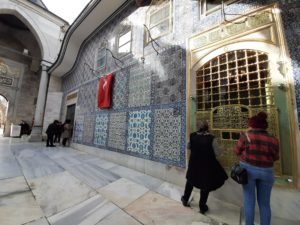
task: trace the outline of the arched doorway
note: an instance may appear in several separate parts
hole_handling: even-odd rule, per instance
[[[0,83],[1,87],[0,92],[9,102],[9,106],[7,109],[6,120],[6,124],[4,132],[4,136],[8,137],[11,136],[11,129],[12,125],[19,125],[24,121],[31,126],[34,115],[35,115],[36,101],[38,95],[41,69],[40,64],[42,53],[39,42],[34,32],[27,26],[28,22],[16,12],[14,14],[0,13],[0,25],[2,32],[0,36],[1,45],[0,46],[1,53],[0,62]]]
[[[7,116],[8,105],[9,103],[8,101],[4,96],[0,95],[0,138],[3,135],[5,127]]]

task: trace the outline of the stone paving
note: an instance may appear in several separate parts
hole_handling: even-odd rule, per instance
[[[4,138],[0,137],[0,225],[7,225],[118,225],[222,225],[228,224],[233,225],[239,224],[239,209],[232,205],[228,205],[210,197],[209,202],[210,210],[206,216],[200,214],[197,206],[199,197],[196,193],[191,203],[191,208],[186,208],[181,205],[180,199],[183,188],[133,170],[73,149],[60,147],[46,148],[44,143],[29,143],[19,138]]]

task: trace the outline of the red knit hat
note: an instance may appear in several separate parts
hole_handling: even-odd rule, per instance
[[[267,118],[267,114],[264,112],[259,112],[258,114],[248,119],[248,127],[262,129],[267,129],[268,125]]]

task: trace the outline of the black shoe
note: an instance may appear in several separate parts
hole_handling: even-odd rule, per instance
[[[57,147],[54,145],[50,145],[50,147]]]
[[[202,206],[200,208],[200,212],[201,214],[205,214],[205,211],[206,213],[209,209],[207,205]]]
[[[186,207],[190,207],[190,205],[187,200],[186,201],[182,195],[181,199],[182,205]]]
[[[46,147],[50,147],[50,145],[46,145]]]

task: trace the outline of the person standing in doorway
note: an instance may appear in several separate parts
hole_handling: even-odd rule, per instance
[[[247,170],[248,178],[248,184],[243,185],[244,209],[246,225],[254,225],[256,195],[259,208],[260,218],[260,225],[271,225],[271,209],[270,204],[271,192],[274,182],[273,167],[274,161],[279,160],[279,143],[278,139],[269,134],[266,130],[268,126],[267,118],[267,114],[262,111],[248,120],[248,126],[249,128],[247,132],[241,134],[236,146],[235,152],[240,157],[240,165]]]
[[[182,203],[186,208],[190,206],[188,202],[194,186],[195,187],[200,189],[200,201],[199,203],[200,213],[204,214],[208,210],[207,201],[210,192],[219,188],[223,185],[225,181],[228,177],[226,173],[223,168],[217,160],[215,155],[219,154],[219,150],[216,141],[214,137],[208,130],[208,123],[205,121],[200,121],[198,125],[199,129],[198,131],[191,134],[190,137],[190,147],[191,153],[188,166],[186,177],[187,180],[184,192],[184,194],[181,199]]]
[[[46,131],[47,137],[47,142],[46,147],[55,147],[55,145],[53,143],[54,135],[56,131],[58,122],[57,120],[54,120],[54,122],[50,124],[49,125]]]
[[[67,141],[69,146],[70,142],[70,139],[72,135],[72,130],[73,128],[71,124],[71,120],[70,119],[66,119],[66,120],[63,126],[63,131],[62,135],[63,139],[62,143],[64,147],[65,145],[66,147]]]

